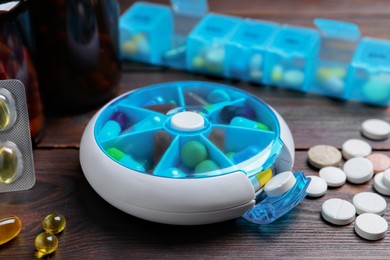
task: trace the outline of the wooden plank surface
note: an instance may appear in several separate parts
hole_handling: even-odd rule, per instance
[[[58,259],[127,259],[150,258],[158,259],[209,258],[311,259],[316,258],[390,259],[390,235],[381,241],[371,242],[359,238],[353,231],[354,224],[338,227],[325,223],[320,216],[321,205],[326,199],[334,197],[351,200],[354,194],[363,191],[373,191],[371,181],[362,185],[346,184],[340,188],[330,189],[324,197],[317,199],[305,199],[298,207],[275,223],[259,226],[242,219],[211,225],[191,227],[173,226],[153,223],[135,218],[116,209],[99,197],[85,179],[79,164],[79,144],[84,127],[99,107],[74,115],[47,115],[46,133],[42,141],[34,150],[34,157],[37,181],[33,189],[26,191],[0,194],[0,215],[18,215],[23,223],[23,230],[16,239],[0,247],[0,259],[31,259],[34,251],[34,237],[42,232],[41,221],[50,212],[59,212],[67,217],[68,223],[66,230],[59,238],[59,250],[49,258]],[[182,80],[199,80],[230,84],[243,89],[261,98],[275,108],[286,120],[292,131],[297,149],[294,170],[304,170],[306,175],[318,174],[316,170],[307,165],[307,149],[316,144],[329,144],[340,148],[343,142],[351,138],[363,138],[359,131],[361,122],[368,118],[381,118],[390,122],[390,109],[369,106],[354,102],[342,102],[317,95],[261,86],[255,86],[247,83],[214,78],[163,68],[134,63],[124,63],[122,79],[117,94],[154,83]],[[312,19],[316,17],[334,18],[359,23],[365,35],[390,38],[390,2],[385,0],[377,1],[355,0],[295,0],[260,1],[250,0],[216,0],[210,2],[210,10],[214,12],[264,19],[290,24],[312,26]],[[378,142],[369,141],[375,150],[390,155],[390,140]],[[122,12],[134,2],[129,0],[120,0]],[[390,221],[390,212],[387,208],[384,217]],[[168,4],[168,0],[158,2]]]

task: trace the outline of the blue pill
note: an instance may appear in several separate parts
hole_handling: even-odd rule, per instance
[[[263,124],[256,121],[250,120],[246,118],[238,116],[236,117],[234,117],[230,123],[230,125],[234,126],[250,128],[269,131],[270,130],[269,127]]]
[[[249,106],[245,105],[246,106],[226,106],[222,109],[220,114],[219,116],[222,122],[228,124],[230,123],[233,118],[238,116],[246,118],[253,120],[255,120],[256,116],[256,114],[254,110]]]
[[[102,139],[119,136],[118,135],[127,127],[128,122],[128,118],[126,114],[122,112],[114,112],[111,116],[110,118],[104,125],[97,136]]]
[[[231,98],[229,94],[224,90],[220,89],[217,89],[210,92],[207,97],[208,102],[212,103],[213,104],[221,102],[231,101]]]

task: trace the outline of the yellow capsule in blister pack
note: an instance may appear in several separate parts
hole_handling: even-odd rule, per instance
[[[15,122],[16,118],[16,110],[15,103],[13,99],[12,94],[7,90],[3,88],[4,89],[0,89],[0,131],[3,131],[8,129],[12,127]]]
[[[13,182],[19,177],[22,172],[23,163],[22,162],[22,155],[19,150],[15,143],[8,141],[4,143],[0,142],[0,182],[8,184]]]

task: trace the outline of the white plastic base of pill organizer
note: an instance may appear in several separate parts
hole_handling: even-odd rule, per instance
[[[253,184],[246,173],[234,167],[229,167],[230,171],[225,174],[219,174],[215,176],[198,178],[169,178],[141,172],[126,167],[109,157],[99,144],[96,135],[96,125],[100,115],[114,104],[119,102],[131,94],[143,89],[129,92],[113,100],[97,112],[89,122],[84,132],[80,145],[80,163],[86,178],[95,191],[110,204],[127,213],[140,218],[161,223],[180,225],[194,225],[214,223],[237,218],[255,206],[256,195]],[[285,121],[277,112],[261,101],[274,116],[280,131],[280,139],[284,145],[275,157],[272,166],[274,174],[292,169],[294,158],[294,142],[290,131]]]

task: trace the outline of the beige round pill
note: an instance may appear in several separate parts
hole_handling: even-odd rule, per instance
[[[329,166],[337,166],[340,162],[342,158],[341,152],[336,148],[332,146],[326,145],[317,145],[312,147],[311,147],[308,152],[308,160],[311,165],[317,168],[321,168]]]
[[[382,172],[390,168],[390,160],[389,156],[386,155],[381,153],[373,153],[365,157],[369,160],[370,160],[373,165],[374,172],[377,173]]]

